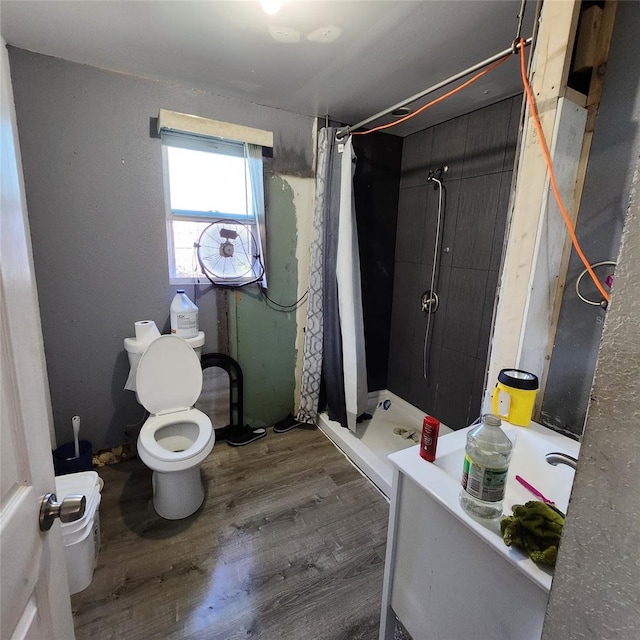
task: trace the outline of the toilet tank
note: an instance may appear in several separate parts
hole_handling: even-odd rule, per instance
[[[203,331],[199,331],[197,336],[190,338],[183,339],[194,349],[199,360],[201,360],[202,354],[202,348],[204,344],[205,340],[205,335]]]
[[[136,364],[148,346],[149,343],[141,343],[135,338],[124,338],[124,347],[128,355],[130,366],[133,366],[134,359]],[[205,341],[205,335],[203,331],[199,331],[196,337],[184,339],[194,350],[199,359],[201,359],[203,346]]]

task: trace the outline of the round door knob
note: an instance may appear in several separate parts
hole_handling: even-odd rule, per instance
[[[39,517],[39,527],[41,531],[48,531],[51,527],[55,519],[59,517],[61,522],[65,523],[77,521],[83,517],[86,509],[86,496],[77,494],[69,495],[60,502],[57,502],[56,494],[48,493],[42,498]]]

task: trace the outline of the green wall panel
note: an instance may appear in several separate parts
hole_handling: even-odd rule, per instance
[[[295,310],[287,311],[280,310],[256,291],[255,287],[229,292],[230,326],[230,350],[241,366],[244,378],[244,410],[245,422],[255,427],[272,425],[292,411],[294,402],[296,351],[295,347],[296,327]],[[296,301],[298,270],[296,255],[297,232],[296,213],[293,190],[284,177],[274,176],[266,181],[267,233],[267,293],[272,300],[287,305]]]

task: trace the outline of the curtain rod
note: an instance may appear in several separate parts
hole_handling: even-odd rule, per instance
[[[398,108],[403,107],[460,79],[493,63],[509,54],[518,52],[520,47],[520,43],[514,43],[512,46],[477,64],[442,81],[423,91],[388,108],[356,124],[341,128],[336,133],[336,138],[340,139],[352,132],[380,118],[389,114]],[[527,38],[524,42],[525,47],[531,44],[533,38]]]

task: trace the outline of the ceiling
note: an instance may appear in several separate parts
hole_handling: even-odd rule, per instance
[[[520,0],[391,0],[331,1],[289,0],[275,16],[266,15],[257,1],[192,1],[46,0],[42,1],[2,0],[0,7],[0,30],[7,44],[80,63],[186,86],[311,116],[330,116],[333,120],[353,124],[387,108],[509,47],[515,35]],[[521,88],[515,57],[467,89],[413,119],[389,131],[403,136],[517,93]],[[523,35],[530,35],[533,22],[534,0],[528,0]]]

